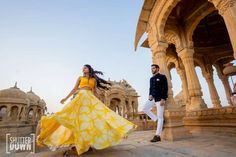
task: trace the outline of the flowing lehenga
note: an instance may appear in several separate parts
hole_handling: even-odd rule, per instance
[[[80,90],[76,97],[66,104],[62,110],[53,114],[49,116],[42,116],[39,124],[41,129],[40,133],[37,137],[37,144],[40,146],[47,146],[50,148],[55,148],[67,146],[75,146],[78,154],[79,155],[87,151],[91,147],[97,149],[103,149],[114,145],[119,143],[130,131],[134,130],[137,126],[120,116],[103,104],[98,98],[93,95],[92,91],[88,90]]]

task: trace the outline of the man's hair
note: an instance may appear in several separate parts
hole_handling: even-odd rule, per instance
[[[153,66],[157,68],[159,68],[159,65],[155,64],[150,65]]]

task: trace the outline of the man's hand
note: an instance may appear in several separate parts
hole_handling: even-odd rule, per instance
[[[152,101],[153,100],[153,96],[151,95],[149,95],[149,100]]]
[[[165,104],[165,100],[163,99],[161,99],[160,104],[160,106],[164,106]]]

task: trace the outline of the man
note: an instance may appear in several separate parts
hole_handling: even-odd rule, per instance
[[[235,82],[234,86],[231,98],[232,105],[235,106],[236,104],[236,84]]]
[[[152,64],[151,66],[151,70],[153,75],[150,79],[149,99],[146,103],[143,109],[143,113],[144,111],[153,121],[157,121],[157,127],[156,134],[151,141],[152,142],[156,142],[161,141],[161,140],[160,136],[162,131],[164,118],[164,107],[166,100],[168,96],[168,86],[167,79],[165,75],[159,73],[159,66],[156,64]],[[156,105],[157,109],[157,115],[154,114],[151,110],[154,105]]]

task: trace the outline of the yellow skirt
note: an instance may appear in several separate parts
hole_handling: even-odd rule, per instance
[[[40,133],[37,137],[37,146],[47,146],[52,149],[69,146],[75,146],[77,151],[78,155],[82,154],[84,152],[88,151],[89,147],[92,147],[96,149],[103,149],[114,145],[119,143],[130,131],[134,130],[137,126],[117,114],[111,110],[96,97],[95,97],[91,91],[87,90],[80,90],[76,97],[67,104],[66,104],[62,110],[53,114],[49,116],[42,116],[40,122],[40,126],[41,128]]]

